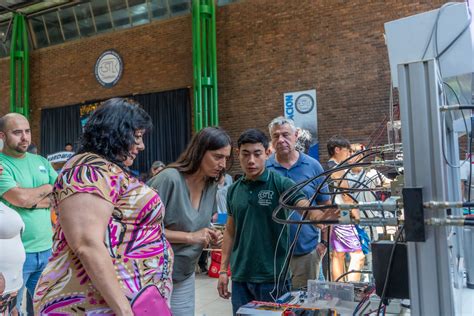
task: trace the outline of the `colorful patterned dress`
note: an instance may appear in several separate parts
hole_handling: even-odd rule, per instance
[[[124,172],[121,168],[95,154],[85,153],[76,156],[66,163],[55,184],[53,192],[54,202],[59,218],[62,210],[58,206],[62,200],[76,193],[88,193],[97,195],[113,204],[114,210],[108,225],[104,242],[115,267],[116,274],[123,292],[128,299],[133,299],[141,288],[149,284],[156,284],[168,301],[172,290],[172,268],[173,254],[169,243],[164,237],[162,225],[165,209],[157,193],[140,181]],[[79,259],[71,249],[68,244],[59,221],[54,234],[53,254],[38,283],[34,297],[35,313],[42,315],[113,315],[112,311],[91,281]]]

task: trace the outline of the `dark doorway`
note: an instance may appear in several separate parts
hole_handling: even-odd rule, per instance
[[[175,160],[185,148],[191,136],[191,106],[189,94],[189,89],[180,89],[171,91],[129,96],[124,96],[138,101],[152,118],[154,127],[151,133],[145,135],[145,151],[136,159],[132,169],[141,173],[149,170],[153,161],[160,160],[167,164]],[[77,148],[77,142],[82,132],[81,117],[81,109],[98,104],[103,100],[49,109],[42,109],[41,114],[41,155],[45,156],[63,150],[66,143],[73,143]]]

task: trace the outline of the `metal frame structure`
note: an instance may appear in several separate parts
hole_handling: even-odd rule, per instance
[[[444,201],[461,200],[459,185],[459,175],[453,169],[448,167],[443,157],[443,145],[450,149],[452,161],[459,162],[459,154],[451,150],[457,147],[457,139],[453,133],[447,133],[443,126],[439,107],[442,103],[442,94],[436,61],[429,60],[399,65],[398,68],[403,147],[404,154],[405,188],[422,187],[423,201]],[[453,284],[450,270],[451,260],[448,248],[448,228],[444,226],[425,226],[426,242],[408,242],[411,310],[412,315],[455,315],[455,310],[453,291]],[[425,220],[432,217],[446,218],[445,211],[424,209]],[[456,181],[457,176],[458,186],[451,181]],[[408,208],[404,212],[411,212]]]
[[[13,19],[12,36],[10,51],[10,111],[23,114],[27,119],[29,116],[29,51],[27,25],[25,16],[20,14],[15,14]]]
[[[217,80],[216,34],[216,30],[215,7],[214,0],[192,0],[192,7],[193,33],[193,66],[194,88],[194,123],[195,131],[198,131],[204,127],[218,125],[218,103]]]
[[[151,0],[133,1],[127,0],[120,2],[109,0],[100,1],[62,0],[54,1],[21,1],[21,5],[3,4],[0,0],[0,34],[8,34],[8,26],[15,13],[23,14],[27,19],[29,30],[31,49],[36,49],[106,32],[110,32],[173,17],[185,14],[190,14],[193,0]],[[239,0],[214,0],[200,3],[211,7],[212,11],[215,6],[222,6]],[[8,56],[9,40],[6,36],[4,41],[0,43],[0,58]],[[114,15],[121,10],[123,15],[121,21],[127,20],[126,24],[117,25]],[[54,21],[47,21],[45,15],[55,15]],[[52,35],[56,28],[59,29],[56,36]],[[72,21],[64,22],[68,18],[72,18]],[[69,9],[68,15],[64,13]],[[84,24],[83,20],[89,21]],[[70,31],[68,35],[66,28]]]
[[[31,20],[36,22],[44,32],[44,38],[41,45],[50,45],[54,42],[48,28],[53,24],[46,21],[44,14],[49,13],[56,17],[55,21],[59,34],[55,36],[54,43],[67,41],[66,31],[61,14],[62,10],[72,8],[72,14],[78,37],[83,36],[76,11],[77,5],[86,5],[95,32],[99,32],[91,3],[86,3],[76,0],[73,1],[62,1],[55,5],[46,6],[42,3],[35,3],[30,7],[26,6],[21,8],[21,12],[4,5],[0,5],[7,13],[2,15],[0,25],[7,22],[6,17],[13,16],[13,28],[10,53],[11,61],[11,90],[11,110],[24,113],[28,117],[29,107],[29,79],[28,75],[29,65],[27,56],[29,48],[28,35],[31,36],[31,46],[36,49],[40,44]],[[218,125],[218,102],[216,42],[216,8],[218,1],[213,0],[183,0],[182,4],[189,6],[188,1],[192,4],[193,40],[194,96],[195,131],[200,130],[204,127]],[[111,6],[110,0],[105,0],[112,31],[116,28]],[[148,11],[149,23],[153,18],[151,4],[151,0],[145,0],[143,3]],[[129,2],[125,1],[126,9],[130,26],[133,26],[132,14]],[[169,0],[165,2],[167,10],[165,16],[174,16]],[[2,44],[3,49],[9,44],[6,39]],[[17,96],[17,91],[21,91],[22,97]]]

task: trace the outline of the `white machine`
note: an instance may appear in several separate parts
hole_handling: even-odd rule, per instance
[[[470,110],[467,116],[458,109],[472,107],[472,74],[474,70],[473,31],[468,3],[448,3],[439,9],[394,21],[385,24],[386,38],[391,68],[393,85],[399,89],[405,176],[405,188],[420,187],[423,193],[423,202],[437,201],[444,202],[461,201],[459,170],[453,163],[459,165],[459,136],[470,131]],[[411,313],[415,315],[453,315],[461,313],[458,289],[463,287],[462,274],[464,270],[462,264],[464,257],[474,254],[473,248],[463,249],[463,237],[471,239],[473,232],[469,229],[455,228],[443,225],[437,226],[425,225],[425,241],[408,241]],[[447,212],[448,206],[439,209],[423,208],[424,221],[436,218],[446,225],[448,215],[463,218],[462,208],[451,207]],[[455,121],[467,119],[467,128]],[[413,210],[405,209],[405,215]]]

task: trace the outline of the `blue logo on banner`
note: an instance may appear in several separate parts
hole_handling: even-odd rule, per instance
[[[294,106],[293,95],[287,95],[285,98],[285,111],[286,117],[293,120],[294,118]]]

